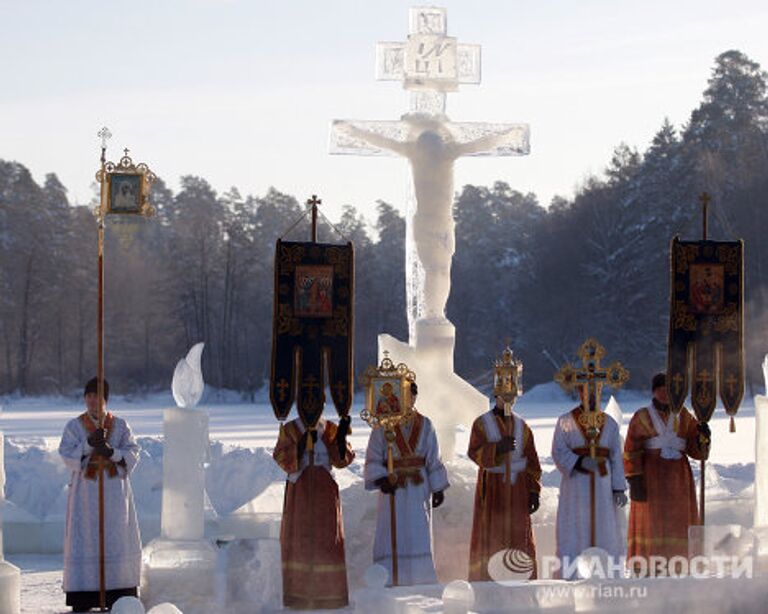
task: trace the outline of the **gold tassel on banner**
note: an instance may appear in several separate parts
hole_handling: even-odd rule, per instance
[[[673,412],[673,429],[674,433],[677,433],[679,428],[679,416],[680,412],[678,410],[677,412]]]
[[[735,425],[735,420],[733,415],[731,415],[730,418],[730,426],[729,431],[730,433],[734,433],[736,432]]]

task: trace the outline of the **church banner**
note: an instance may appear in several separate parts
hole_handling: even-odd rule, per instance
[[[347,415],[351,406],[353,390],[353,351],[354,253],[352,243],[339,245],[310,242],[288,242],[277,240],[275,263],[272,360],[270,387],[270,398],[276,417],[281,421],[287,417],[294,402],[307,425],[314,426],[323,412],[326,385],[330,389],[333,402],[339,415]]]
[[[728,414],[734,416],[738,410],[744,391],[743,304],[743,241],[725,242],[705,241],[682,241],[676,236],[671,243],[670,322],[668,345],[667,387],[671,405],[676,410],[682,407],[690,389],[692,406],[699,420],[709,421],[715,408],[717,392]]]

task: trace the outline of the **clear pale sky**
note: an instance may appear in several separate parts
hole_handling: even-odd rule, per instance
[[[21,161],[41,182],[46,172],[56,172],[76,202],[88,202],[99,153],[98,128],[106,124],[113,133],[108,158],[116,160],[126,145],[136,160],[146,161],[176,192],[181,174],[204,176],[219,193],[237,185],[242,194],[263,195],[270,186],[303,199],[315,191],[323,198],[333,219],[343,204],[354,204],[371,220],[377,198],[403,208],[408,164],[400,159],[328,155],[328,136],[331,119],[396,119],[408,109],[408,95],[398,83],[374,81],[374,43],[406,39],[409,7],[421,4],[399,0],[201,0],[69,1],[0,0],[0,159]],[[461,42],[482,44],[482,85],[465,87],[448,97],[447,114],[455,121],[523,121],[531,124],[531,154],[528,158],[462,159],[456,165],[456,189],[467,183],[486,185],[502,179],[518,190],[535,192],[544,205],[556,194],[570,196],[589,173],[600,173],[620,141],[644,149],[666,116],[679,127],[699,102],[717,54],[735,47],[768,69],[768,3],[763,0],[538,0],[457,0],[438,3],[448,9],[448,31]]]

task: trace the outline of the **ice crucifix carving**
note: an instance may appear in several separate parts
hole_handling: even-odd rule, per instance
[[[372,121],[338,120],[333,123],[331,135],[331,154],[399,155],[408,159],[412,172],[412,193],[407,212],[407,290],[409,333],[413,339],[415,322],[421,319],[444,319],[446,302],[450,293],[450,269],[455,246],[455,236],[452,209],[454,194],[454,161],[463,156],[502,156],[529,154],[529,127],[525,124],[453,123],[445,114],[445,93],[457,90],[460,83],[479,83],[480,59],[479,45],[458,45],[455,38],[446,35],[446,9],[430,7],[411,8],[411,29],[406,43],[379,43],[377,50],[378,78],[390,80],[402,80],[404,87],[411,92],[411,110],[398,121]]]

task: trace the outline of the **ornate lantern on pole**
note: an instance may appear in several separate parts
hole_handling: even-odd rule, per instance
[[[523,364],[521,360],[514,357],[512,349],[507,345],[500,358],[495,360],[494,365],[494,386],[493,390],[494,396],[502,397],[504,404],[505,416],[511,416],[511,411],[517,399],[523,392],[522,376],[523,368]]]

